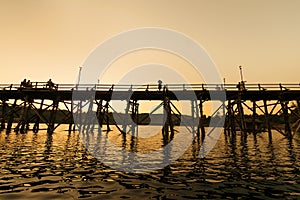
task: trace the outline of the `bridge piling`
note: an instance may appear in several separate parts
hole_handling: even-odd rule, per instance
[[[272,134],[271,127],[270,118],[268,110],[267,100],[265,99],[263,99],[264,109],[265,118],[265,122],[267,126],[269,140],[271,143],[272,139]]]
[[[47,133],[52,134],[55,128],[55,126],[54,128],[55,124],[56,114],[58,109],[59,103],[59,99],[57,98],[53,100],[52,103],[52,109],[50,114],[50,118],[47,130]]]
[[[6,104],[6,99],[2,99],[1,102],[2,100],[2,117],[1,121],[0,130],[4,130],[5,128],[5,124],[6,112],[7,102]]]
[[[283,114],[285,126],[285,134],[287,134],[287,137],[290,138],[292,137],[292,134],[289,121],[288,105],[288,102],[286,101],[282,102],[284,101],[281,101],[281,107]]]
[[[242,105],[241,94],[241,92],[238,96],[237,102],[238,116],[239,114],[240,123],[239,123],[242,134],[245,135],[246,133],[247,128],[246,125],[244,115],[245,117],[244,112],[244,110]]]
[[[14,114],[17,102],[17,99],[14,99],[14,102],[11,109],[10,108],[10,112],[7,125],[6,133],[10,133],[11,131],[12,126],[14,119]]]
[[[253,134],[256,134],[257,133],[256,120],[256,101],[254,101],[256,100],[252,101],[252,129],[251,130]]]

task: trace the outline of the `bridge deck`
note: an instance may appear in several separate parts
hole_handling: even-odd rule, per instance
[[[194,93],[198,99],[207,100],[211,100],[210,96],[218,97],[225,92],[227,100],[231,100],[236,99],[239,94],[242,100],[289,100],[300,100],[300,84],[249,84],[245,85],[245,90],[238,89],[236,84],[216,85],[218,84],[193,84],[189,85],[179,84],[171,84],[166,86],[168,89],[168,93],[163,90],[159,91],[157,85],[126,85],[82,84],[78,85],[72,84],[56,84],[54,88],[47,88],[46,83],[34,82],[31,87],[22,87],[18,84],[0,84],[0,99],[22,99],[27,96],[33,99],[49,99],[72,100],[72,95],[75,100],[81,99],[84,100],[90,98],[90,94],[95,94],[95,99],[112,100],[125,100],[129,98],[135,100],[163,100],[166,94],[172,100],[190,100],[192,95],[195,98]]]

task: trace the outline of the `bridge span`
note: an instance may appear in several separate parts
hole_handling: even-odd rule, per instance
[[[70,131],[75,129],[74,118],[78,113],[86,119],[80,119],[86,122],[84,127],[76,127],[90,132],[96,127],[88,125],[88,118],[90,113],[96,114],[99,128],[106,124],[108,132],[112,124],[111,115],[115,111],[110,102],[117,100],[127,101],[127,105],[124,109],[124,114],[130,115],[133,123],[121,117],[122,125],[114,123],[123,135],[129,131],[134,131],[138,124],[142,124],[144,119],[139,118],[139,104],[145,101],[159,101],[164,113],[166,120],[162,128],[164,138],[169,139],[173,137],[176,117],[180,120],[183,116],[172,102],[177,101],[191,101],[191,116],[183,123],[194,133],[198,135],[203,139],[205,135],[205,123],[207,116],[216,117],[216,113],[222,112],[225,116],[224,133],[235,134],[238,129],[244,134],[265,131],[272,137],[271,129],[275,129],[290,139],[300,128],[300,83],[294,84],[243,84],[189,84],[147,85],[121,85],[99,84],[54,84],[50,86],[45,82],[34,82],[30,85],[10,84],[0,84],[1,111],[0,115],[1,123],[0,128],[8,133],[12,130],[23,133],[30,129],[30,124],[34,124],[32,130],[37,133],[40,129],[40,123],[46,124],[48,133],[52,133],[59,125],[67,123]],[[204,102],[219,101],[221,106],[209,114],[204,112]],[[196,97],[191,100],[191,96]],[[60,114],[60,119],[56,118]]]

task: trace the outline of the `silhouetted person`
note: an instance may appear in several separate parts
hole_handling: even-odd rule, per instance
[[[25,79],[21,82],[20,87],[26,87],[26,79]]]
[[[29,79],[26,84],[26,87],[30,87],[31,89],[32,86],[32,84]]]
[[[158,80],[158,90],[161,91],[162,87],[162,81],[160,80]]]
[[[245,83],[243,80],[242,82],[238,82],[237,86],[238,90],[239,90],[243,91],[247,89],[245,87]]]
[[[54,84],[50,78],[47,82],[46,87],[48,86],[51,90],[54,86]]]

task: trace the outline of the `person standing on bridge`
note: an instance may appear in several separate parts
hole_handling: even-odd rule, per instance
[[[161,91],[162,87],[162,81],[160,80],[158,80],[158,90]]]
[[[25,78],[21,83],[20,86],[22,87],[26,87],[26,82],[27,82]]]
[[[46,87],[48,86],[50,90],[51,89],[54,87],[54,84],[50,78],[47,82]]]
[[[29,79],[26,84],[26,87],[31,88],[32,86],[32,84]]]

